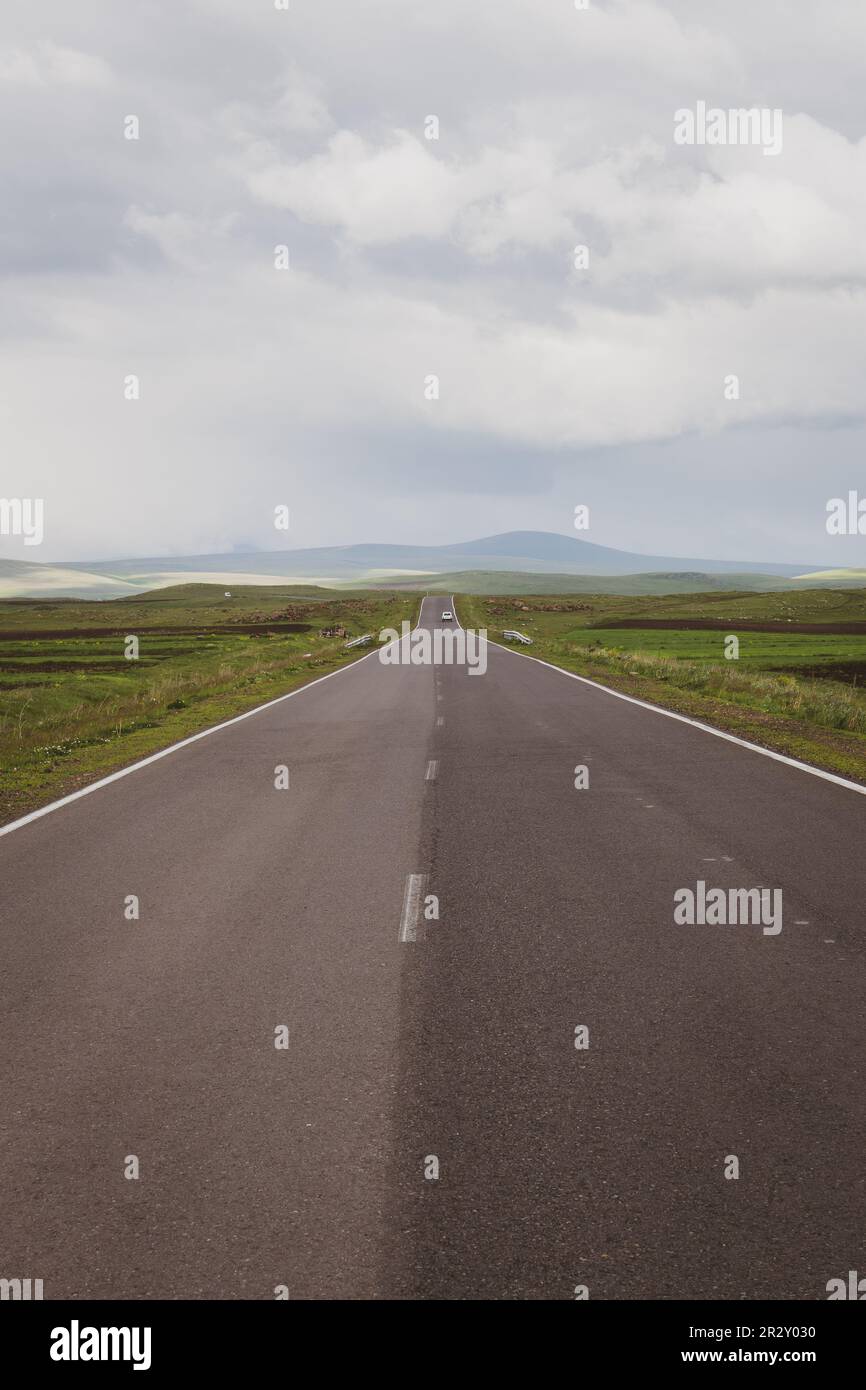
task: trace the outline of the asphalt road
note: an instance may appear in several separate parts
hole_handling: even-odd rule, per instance
[[[378,655],[0,838],[3,926],[0,1187],[0,1277],[43,1278],[46,1298],[269,1298],[284,1284],[292,1298],[570,1298],[584,1285],[592,1298],[825,1299],[827,1281],[866,1266],[864,846],[864,797],[491,646],[488,670],[381,664]],[[783,889],[784,927],[675,925],[674,892],[704,879],[709,886]],[[424,602],[421,625],[436,626],[443,600]],[[438,921],[413,912],[431,894],[439,899]],[[274,789],[274,767],[289,767],[289,790]],[[141,899],[138,922],[123,915],[129,894]],[[574,788],[578,764],[589,768],[589,788]],[[574,1047],[578,1026],[589,1028],[589,1048]],[[274,1047],[279,1026],[289,1027],[289,1048]],[[140,1177],[123,1176],[135,1154]]]

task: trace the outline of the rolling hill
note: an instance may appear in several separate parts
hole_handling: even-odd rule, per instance
[[[14,560],[0,561],[0,597],[120,597],[180,583],[207,582],[239,586],[313,582],[326,587],[430,587],[482,592],[586,592],[633,593],[698,592],[716,589],[779,589],[811,583],[821,586],[858,587],[866,582],[866,572],[831,569],[827,564],[726,560],[642,554],[608,547],[568,535],[536,531],[515,531],[447,545],[427,546],[370,543],[279,551],[135,558],[44,565]]]

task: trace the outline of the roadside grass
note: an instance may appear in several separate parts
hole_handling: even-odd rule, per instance
[[[696,718],[822,768],[866,783],[866,634],[785,631],[791,613],[780,612],[774,598],[790,601],[787,595],[737,596],[737,608],[745,597],[758,601],[745,604],[744,621],[764,621],[772,631],[737,630],[737,613],[725,612],[723,627],[714,629],[608,628],[594,625],[611,620],[610,601],[605,595],[577,613],[564,611],[549,599],[460,597],[458,611],[462,624],[487,628],[492,640],[502,641],[502,629],[515,628],[533,639],[533,647],[517,649],[626,693]],[[862,622],[866,605],[858,593],[856,603],[813,601],[847,596],[799,594],[795,622],[821,624]],[[614,620],[643,617],[647,621],[672,618],[672,605],[655,600],[641,605],[641,613],[617,611]],[[695,612],[701,601],[686,605],[683,621],[720,617],[715,602],[708,612]],[[724,639],[729,633],[740,637],[740,660],[724,659]]]
[[[866,682],[866,634],[839,634],[788,632],[768,633],[736,628],[732,623],[727,629],[714,630],[621,628],[577,628],[557,634],[545,631],[545,636],[588,651],[604,648],[677,662],[686,661],[713,667],[721,662],[726,670],[819,672],[825,667],[830,673],[850,668],[852,685]],[[739,654],[737,660],[725,660],[725,638],[729,634],[738,636]],[[535,633],[536,623],[525,624],[529,636]]]
[[[0,822],[4,823],[187,736],[283,694],[363,656],[366,648],[345,652],[345,641],[415,617],[419,600],[412,594],[372,593],[332,596],[321,590],[300,598],[296,592],[275,593],[273,588],[234,591],[228,601],[221,586],[197,585],[159,591],[155,603],[142,598],[98,602],[0,603]],[[125,660],[125,638],[131,634],[139,638],[139,660]],[[346,636],[320,636],[320,629],[344,627]]]
[[[828,624],[861,623],[866,629],[866,589],[846,590],[804,589],[796,592],[746,592],[737,590],[713,593],[673,593],[647,596],[590,594],[484,596],[485,609],[493,618],[508,615],[507,627],[517,611],[526,615],[526,620],[543,617],[544,621],[565,629],[588,626],[603,628],[617,622],[643,618],[657,620],[699,620],[722,623],[767,622],[782,632],[788,623]]]

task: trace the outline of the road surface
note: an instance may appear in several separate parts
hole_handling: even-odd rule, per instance
[[[492,646],[484,676],[453,666],[384,665],[372,657],[0,838],[3,910],[0,1276],[43,1278],[46,1298],[273,1298],[278,1287],[299,1299],[572,1299],[580,1288],[592,1298],[824,1299],[827,1280],[865,1266],[864,797]],[[784,927],[675,925],[674,892],[697,884],[783,889]],[[436,627],[445,600],[425,599],[420,625]],[[439,899],[439,920],[424,921],[429,894]],[[139,920],[124,916],[129,895],[140,898]],[[289,789],[273,786],[279,765],[289,769]],[[575,789],[576,766],[588,768],[589,787]]]

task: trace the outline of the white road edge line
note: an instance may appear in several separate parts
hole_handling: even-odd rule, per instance
[[[395,643],[391,642],[370,652],[349,664],[240,714],[188,737],[112,773],[74,792],[5,825],[0,827],[0,838],[71,803],[162,759],[167,756],[204,738],[249,718],[284,701],[299,695],[323,682],[360,666]],[[417,629],[423,609],[423,599],[415,625]],[[397,638],[398,643],[404,639]]]
[[[407,876],[404,894],[399,934],[398,938],[401,943],[412,942],[417,942],[417,931],[423,897],[428,875],[424,874],[411,874]]]
[[[564,669],[537,657],[530,656],[488,638],[488,642],[513,656],[528,660],[619,699],[654,713],[689,725],[697,729],[766,757],[862,795],[866,795],[866,786],[814,767],[688,717],[630,696]],[[458,624],[452,598],[452,609]]]
[[[424,780],[431,781],[436,779],[438,772],[438,760],[430,760],[428,763]]]

